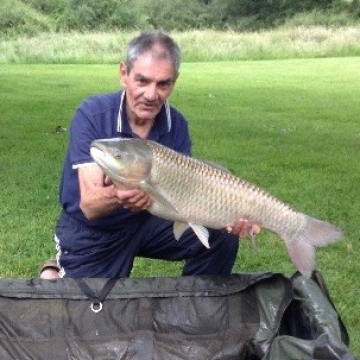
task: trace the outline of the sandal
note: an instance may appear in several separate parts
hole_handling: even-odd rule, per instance
[[[52,279],[59,278],[59,276],[58,274],[60,270],[60,268],[58,264],[56,259],[49,259],[44,262],[44,264],[40,267],[39,272],[39,278],[46,279]]]

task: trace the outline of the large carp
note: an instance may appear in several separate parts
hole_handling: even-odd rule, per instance
[[[113,181],[115,185],[128,188],[140,188],[152,195],[153,203],[147,211],[162,218],[174,221],[174,234],[177,240],[187,228],[191,227],[205,246],[209,247],[207,227],[221,229],[236,222],[240,218],[247,218],[250,224],[256,224],[275,233],[282,238],[293,264],[305,276],[309,277],[315,268],[315,247],[327,245],[342,237],[342,231],[330,223],[318,220],[295,210],[259,188],[219,167],[179,153],[152,141],[136,139],[101,139],[93,142],[90,151],[95,161]]]

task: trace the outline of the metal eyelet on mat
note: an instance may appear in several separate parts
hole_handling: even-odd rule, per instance
[[[103,306],[101,302],[97,302],[95,303],[91,303],[90,307],[91,309],[94,313],[98,313],[102,310]]]
[[[94,313],[98,313],[102,310],[103,306],[103,302],[106,298],[114,286],[117,280],[116,278],[109,278],[105,283],[99,293],[90,288],[83,278],[76,278],[75,280],[83,293],[91,302],[90,308]]]

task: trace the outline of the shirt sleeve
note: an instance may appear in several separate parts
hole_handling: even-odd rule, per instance
[[[189,130],[188,122],[184,116],[179,112],[173,108],[173,114],[172,114],[174,121],[173,123],[174,129],[172,129],[173,136],[172,145],[171,147],[175,150],[186,155],[191,156],[191,151],[192,143]]]
[[[179,147],[178,151],[186,155],[191,156],[191,146],[192,146],[190,134],[188,124],[186,120],[184,123],[184,125],[183,136],[180,138]]]
[[[69,147],[69,151],[70,161],[73,168],[76,168],[82,165],[94,162],[90,154],[90,148],[91,144],[95,139],[99,138],[99,135],[95,125],[94,117],[91,111],[91,104],[86,99],[79,107],[76,111],[72,121],[70,132]]]

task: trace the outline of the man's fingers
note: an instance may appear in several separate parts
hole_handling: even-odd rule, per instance
[[[113,183],[112,179],[106,175],[104,178],[104,185],[107,186],[112,185]]]
[[[119,196],[119,201],[122,205],[125,208],[135,212],[147,209],[152,203],[152,199],[150,195],[149,196],[146,192],[139,190],[135,190],[131,191],[127,191],[125,195],[124,193]]]
[[[232,226],[228,225],[230,226],[225,227],[225,231],[229,233],[231,233],[240,237],[240,238],[244,238],[249,236],[250,233],[252,235],[250,236],[255,236],[259,234],[261,232],[261,228],[256,224],[250,225],[249,224],[248,220],[244,219],[240,219]]]
[[[260,225],[259,227],[257,224],[253,224],[251,228],[253,235],[258,235],[261,231]]]
[[[233,229],[233,233],[238,234],[239,237],[242,238],[247,236],[248,230],[248,221],[245,219],[240,219],[235,225]]]

